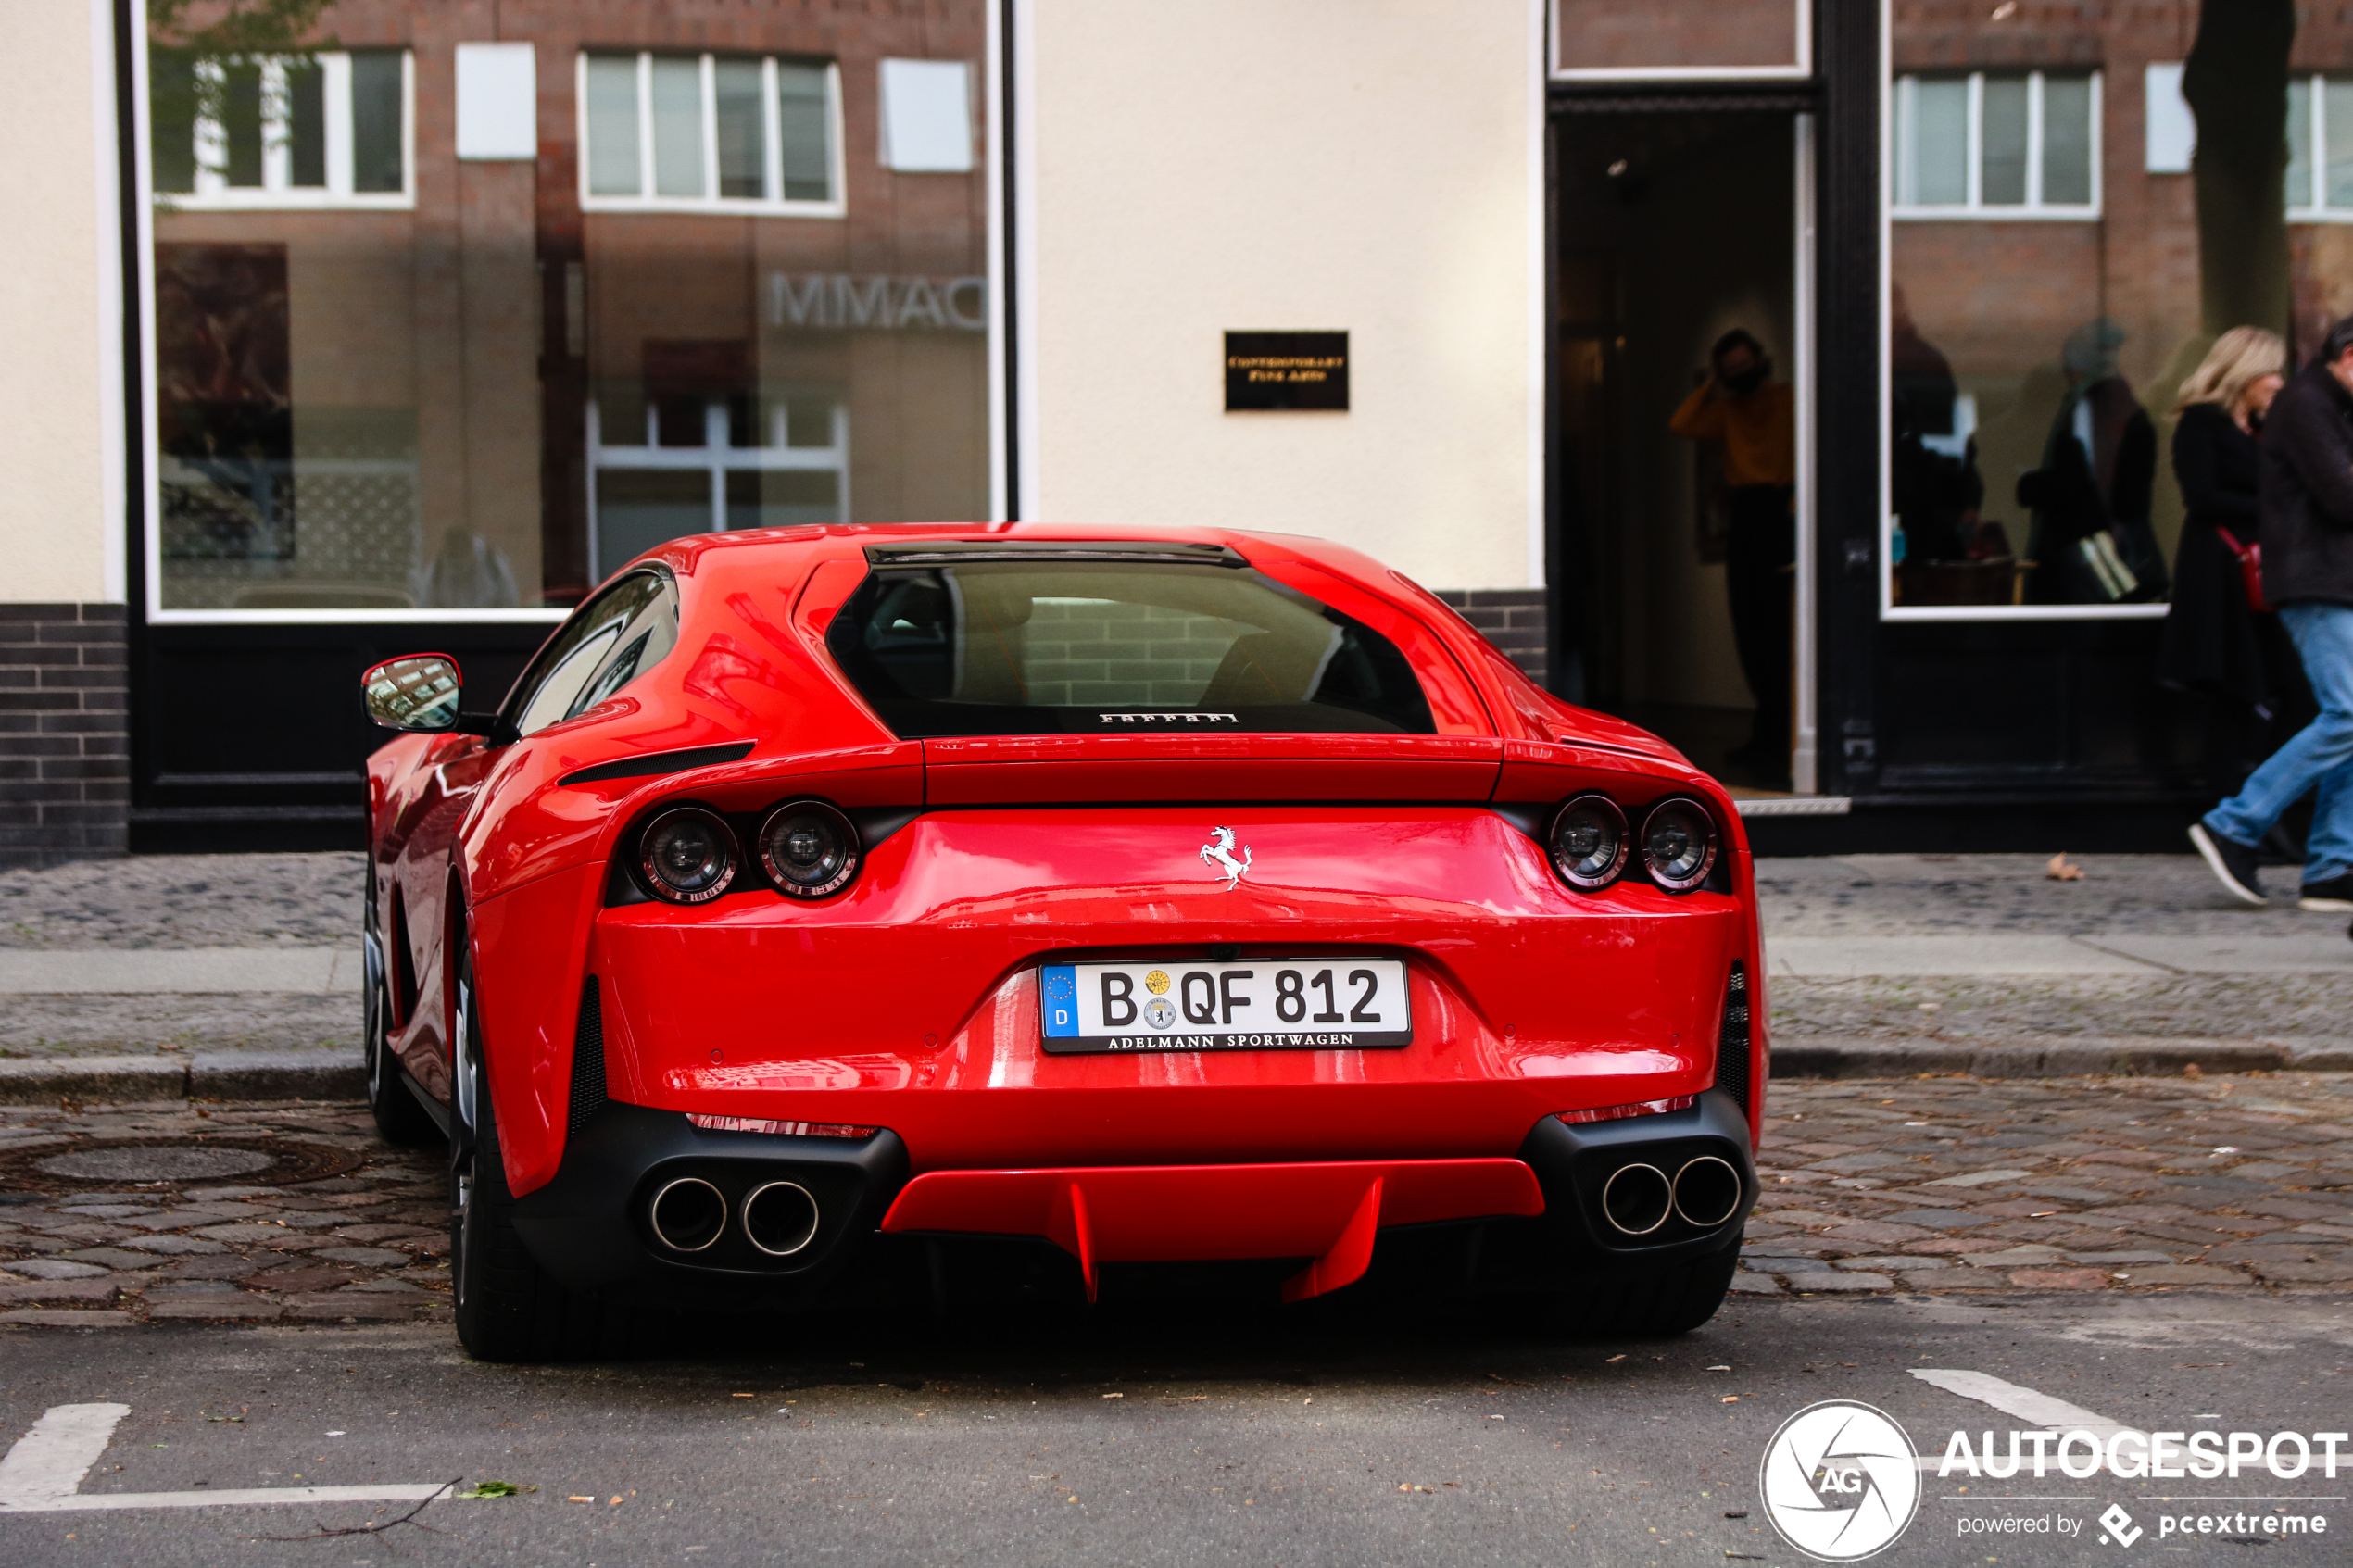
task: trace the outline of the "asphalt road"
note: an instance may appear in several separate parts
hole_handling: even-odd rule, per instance
[[[690,1336],[692,1358],[524,1370],[469,1362],[441,1323],[51,1332],[0,1336],[0,1424],[12,1441],[57,1406],[127,1405],[76,1496],[495,1479],[535,1489],[499,1499],[438,1500],[381,1535],[324,1533],[397,1517],[407,1501],[0,1512],[0,1564],[295,1564],[381,1568],[399,1563],[1277,1563],[1799,1564],[1760,1507],[1758,1461],[1779,1424],[1814,1400],[1860,1399],[1901,1422],[1917,1449],[1940,1453],[1953,1431],[2036,1425],[1910,1375],[1915,1369],[1977,1372],[2137,1429],[2343,1430],[2353,1424],[2353,1305],[2335,1294],[2261,1298],[2193,1290],[2142,1297],[1996,1296],[1735,1300],[1709,1327],[1678,1341],[1604,1343],[1550,1339],[1520,1313],[1488,1308],[1414,1317],[1340,1308],[1207,1324],[1137,1311],[951,1324],[808,1318]],[[1918,1516],[1881,1562],[1977,1565],[2127,1561],[2341,1563],[2353,1554],[2353,1454],[2339,1479],[2186,1481],[1920,1479]],[[2328,1534],[2258,1544],[2158,1535],[2160,1514],[2268,1509],[2326,1516]],[[2133,1546],[2103,1545],[2095,1516],[2117,1501],[2133,1516]],[[2049,1534],[1963,1534],[1962,1522],[2048,1521]]]

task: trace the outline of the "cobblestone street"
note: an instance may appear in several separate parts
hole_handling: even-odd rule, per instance
[[[1981,1082],[1958,1078],[1775,1083],[1764,1160],[1766,1188],[1735,1289],[1752,1295],[1828,1296],[1876,1292],[2342,1292],[2353,1279],[2353,1080],[2338,1073]],[[447,1301],[445,1182],[438,1150],[396,1150],[375,1140],[359,1105],[0,1110],[0,1324],[86,1325],[169,1320],[352,1322],[431,1316]],[[107,1180],[107,1171],[145,1172],[136,1140],[201,1139],[259,1168],[227,1179]],[[59,1157],[108,1149],[96,1166]]]

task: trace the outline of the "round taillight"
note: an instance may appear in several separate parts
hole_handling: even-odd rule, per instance
[[[1564,882],[1581,891],[1597,891],[1612,884],[1619,875],[1629,856],[1628,825],[1622,810],[1604,795],[1590,794],[1571,798],[1555,815],[1547,844],[1554,867]]]
[[[725,822],[711,811],[698,808],[678,808],[663,813],[648,825],[640,838],[640,869],[648,890],[665,901],[689,905],[702,904],[722,895],[734,880],[737,868],[735,836]]]
[[[1700,885],[1714,865],[1718,852],[1717,834],[1710,814],[1695,800],[1679,797],[1663,801],[1653,807],[1644,819],[1641,843],[1646,870],[1657,884],[1669,892],[1685,893]]]
[[[837,809],[821,801],[806,800],[786,803],[772,811],[760,832],[759,846],[762,865],[773,884],[786,896],[802,898],[824,897],[845,887],[856,874],[862,857],[860,840],[854,825]]]

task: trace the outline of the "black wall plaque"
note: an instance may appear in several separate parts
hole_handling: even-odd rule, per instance
[[[1225,407],[1227,411],[1293,410],[1346,410],[1349,407],[1348,332],[1229,332],[1225,334]]]

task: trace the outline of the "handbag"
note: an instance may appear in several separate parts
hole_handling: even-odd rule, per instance
[[[2214,532],[2236,559],[2240,571],[2243,589],[2249,609],[2256,613],[2270,613],[2271,608],[2264,596],[2261,576],[2261,554],[2259,541],[2242,544],[2231,532],[2217,525]]]

